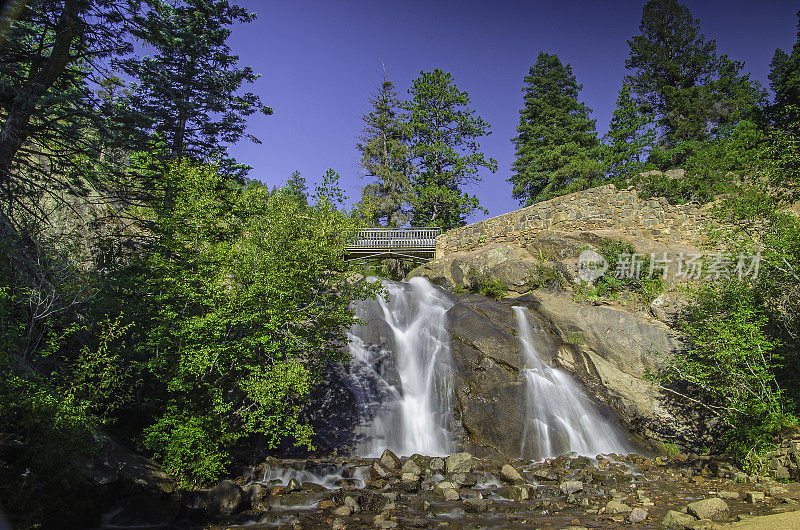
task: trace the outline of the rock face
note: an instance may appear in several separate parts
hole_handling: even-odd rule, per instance
[[[639,253],[692,250],[686,245],[668,249],[662,243],[644,238],[635,239],[618,232],[596,230],[592,232],[565,232],[544,231],[525,241],[525,248],[505,243],[490,244],[470,251],[452,253],[415,269],[409,276],[422,275],[446,289],[457,290],[469,286],[470,270],[499,278],[509,285],[509,293],[503,303],[472,295],[461,295],[448,314],[456,376],[457,412],[470,443],[513,456],[522,434],[522,381],[517,375],[523,366],[510,306],[517,305],[527,306],[552,333],[552,346],[542,350],[553,352],[553,358],[544,361],[559,366],[577,376],[597,398],[616,411],[633,430],[648,439],[677,441],[686,447],[706,442],[697,438],[697,433],[707,430],[698,414],[647,379],[647,374],[658,369],[663,360],[683,346],[679,336],[664,323],[673,320],[683,301],[672,292],[664,293],[650,306],[636,310],[575,302],[569,286],[578,281],[578,256],[583,249],[595,249],[608,238],[630,242]],[[540,283],[545,276],[557,278],[555,284]],[[523,270],[527,271],[525,279],[507,272]]]
[[[505,244],[487,245],[470,252],[457,252],[440,259],[425,264],[412,271],[407,277],[425,276],[433,283],[448,290],[469,289],[483,276],[501,280],[509,291],[519,293],[525,292],[536,286],[547,277],[548,265],[543,265],[524,249],[517,246]],[[551,271],[554,264],[548,264]]]

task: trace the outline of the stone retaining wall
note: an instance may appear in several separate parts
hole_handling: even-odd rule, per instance
[[[698,245],[704,238],[702,231],[710,217],[709,206],[699,207],[693,204],[671,205],[665,198],[639,199],[637,190],[633,188],[618,190],[613,184],[609,184],[559,197],[511,212],[448,231],[437,238],[436,258],[455,252],[472,250],[486,243],[499,242],[523,244],[535,238],[538,233],[544,230],[575,231],[617,230],[632,236],[640,236],[666,244],[683,244]]]

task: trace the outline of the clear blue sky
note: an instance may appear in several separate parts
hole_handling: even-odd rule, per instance
[[[293,170],[300,170],[312,187],[329,166],[340,173],[350,204],[358,199],[363,185],[355,142],[362,129],[361,116],[369,109],[367,98],[381,82],[382,63],[402,95],[420,70],[438,67],[453,73],[456,85],[471,94],[473,108],[492,125],[492,134],[481,141],[482,151],[499,162],[497,173],[482,172],[483,181],[471,187],[491,216],[518,208],[507,180],[514,154],[510,139],[514,135],[522,99],[522,79],[540,50],[557,54],[571,64],[602,135],[606,130],[625,69],[624,62],[628,52],[626,40],[637,33],[644,1],[416,1],[247,0],[238,2],[259,15],[253,23],[235,26],[229,42],[244,64],[251,65],[263,76],[249,89],[275,110],[274,116],[252,116],[249,121],[249,131],[262,140],[261,146],[244,141],[232,149],[232,155],[254,167],[251,176],[271,185],[282,185]],[[772,0],[750,1],[689,1],[684,2],[701,22],[706,37],[716,39],[719,52],[745,62],[745,70],[766,86],[769,61],[777,47],[789,50],[795,42],[798,2]],[[486,217],[476,214],[470,222]]]

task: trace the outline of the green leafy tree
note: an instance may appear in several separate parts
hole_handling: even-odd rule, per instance
[[[648,152],[655,144],[656,132],[652,126],[652,117],[642,112],[632,95],[630,86],[624,83],[620,90],[607,135],[608,142],[604,154],[604,160],[612,177],[625,178],[638,173],[644,169]]]
[[[369,100],[372,106],[371,111],[363,116],[364,130],[357,147],[361,155],[361,166],[366,177],[374,181],[364,187],[359,208],[370,223],[394,227],[403,226],[409,220],[409,171],[408,148],[405,142],[406,136],[400,113],[402,103],[399,99],[393,83],[384,77],[378,93]]]
[[[185,161],[171,165],[163,177],[171,182],[162,187],[177,190],[168,208],[162,200],[154,200],[153,227],[158,237],[141,258],[117,274],[115,298],[128,309],[128,316],[136,323],[132,330],[140,339],[130,354],[145,370],[143,394],[148,396],[152,422],[144,428],[143,444],[172,472],[189,482],[212,480],[229,467],[231,449],[258,435],[272,448],[285,441],[306,447],[312,444],[312,430],[300,415],[313,385],[328,362],[342,359],[346,329],[356,321],[349,302],[376,294],[376,288],[368,283],[353,284],[347,281],[348,266],[342,256],[349,236],[355,228],[355,221],[334,208],[341,195],[335,173],[329,170],[310,204],[300,201],[292,190],[269,191],[265,186],[235,187],[212,166],[198,166]]]
[[[512,196],[524,204],[529,204],[588,187],[603,176],[604,167],[600,159],[599,142],[596,134],[595,121],[589,118],[591,110],[578,99],[582,85],[578,84],[571,66],[563,63],[556,55],[540,52],[535,63],[524,78],[524,98],[516,137],[512,141],[516,149],[516,158],[511,167],[515,174],[509,179],[514,185]]]
[[[490,134],[490,125],[469,108],[471,101],[468,93],[455,87],[452,75],[439,69],[427,72],[422,70],[408,90],[411,99],[405,103],[409,157],[412,167],[411,185],[412,195],[412,223],[416,226],[439,226],[445,229],[463,225],[467,216],[480,207],[478,199],[464,192],[461,186],[479,181],[479,168],[484,167],[493,172],[497,170],[497,162],[481,153],[478,138]]]
[[[246,133],[246,117],[258,111],[271,115],[272,110],[261,105],[260,98],[253,93],[240,91],[244,84],[254,82],[258,77],[249,66],[240,66],[236,55],[232,54],[227,42],[232,24],[249,22],[256,17],[244,8],[226,1],[204,0],[186,0],[179,2],[149,0],[147,12],[137,17],[135,35],[152,54],[144,57],[129,57],[119,62],[120,69],[135,78],[129,103],[142,119],[141,126],[165,142],[171,158],[189,157],[200,162],[219,158],[223,171],[242,176],[248,168],[238,165],[226,155],[226,144],[235,143],[244,136],[258,143],[256,138]]]

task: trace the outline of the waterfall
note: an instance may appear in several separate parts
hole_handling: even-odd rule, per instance
[[[388,293],[388,299],[360,302],[356,307],[356,313],[365,323],[352,327],[349,337],[349,351],[351,355],[351,387],[358,403],[363,424],[360,430],[361,441],[357,451],[364,456],[376,456],[387,448],[402,456],[417,453],[428,455],[447,455],[455,448],[450,432],[452,383],[449,337],[446,327],[446,313],[453,302],[425,279],[417,277],[406,283],[383,281]]]
[[[513,308],[526,365],[524,372],[526,380],[526,418],[521,447],[521,457],[532,459],[546,458],[574,451],[582,455],[593,456],[603,453],[629,453],[629,448],[614,426],[603,418],[572,377],[561,370],[548,366],[538,355],[526,308],[521,307]]]

